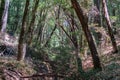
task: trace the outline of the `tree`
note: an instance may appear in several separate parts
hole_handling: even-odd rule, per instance
[[[2,23],[2,18],[4,10],[5,0],[1,0],[0,9],[0,29],[1,31]]]
[[[27,36],[28,34],[28,40],[27,41],[28,45],[30,45],[32,41],[33,36],[34,26],[36,15],[35,14],[37,10],[39,4],[39,0],[36,0],[35,3],[35,5],[32,12],[32,17],[29,28],[28,29]]]
[[[0,32],[3,33],[6,31],[7,22],[8,16],[8,12],[9,4],[9,0],[5,0],[5,3],[4,0],[2,0],[1,7],[1,14],[3,15],[0,15],[0,21],[1,19],[0,26]]]
[[[92,0],[94,1],[94,5],[91,10],[92,12],[93,17],[94,15],[94,22],[93,20],[94,24],[98,24],[94,26],[94,27],[100,28],[101,26],[101,19],[100,12],[101,14],[100,7],[100,2],[102,1],[98,0]],[[94,31],[93,34],[95,38],[97,46],[100,47],[100,41],[102,37],[102,34],[99,32]]]
[[[100,11],[100,0],[93,0],[94,2],[95,7],[96,6],[99,11]]]
[[[46,45],[50,42],[49,41],[51,38],[53,34],[57,28],[57,24],[59,21],[60,12],[60,8],[61,8],[59,4],[58,9],[57,11],[54,11],[55,15],[56,19],[55,17],[56,21],[55,25],[49,37],[45,43],[44,46],[48,46]]]
[[[72,38],[75,49],[75,56],[77,64],[77,73],[80,73],[82,79],[82,75],[84,72],[82,66],[82,62],[80,57],[79,56],[79,51],[78,53],[79,49],[78,42],[77,35],[75,34],[76,30],[77,27],[75,26],[74,13],[74,11],[71,15],[71,25],[70,29],[72,34],[71,33],[71,38]],[[77,76],[78,76],[78,75],[77,74]]]
[[[27,0],[26,3],[24,14],[22,22],[22,26],[19,40],[18,51],[18,56],[17,60],[19,61],[23,60],[26,54],[26,48],[27,44],[30,45],[32,41],[34,28],[35,18],[36,18],[35,14],[37,10],[37,8],[39,4],[39,0],[37,0],[35,1],[35,5],[32,12],[32,18],[30,24],[28,28],[28,32],[27,29],[27,24],[26,26],[27,21],[26,18],[27,20],[28,9],[30,1]]]
[[[18,50],[18,54],[17,59],[18,61],[22,61],[24,59],[26,52],[26,42],[24,41],[25,37],[26,27],[26,21],[28,12],[29,2],[31,0],[26,0],[26,3],[23,17],[21,30],[19,38]]]
[[[72,5],[78,17],[80,22],[81,22],[82,28],[85,34],[89,47],[92,55],[94,67],[96,69],[100,69],[101,71],[102,68],[100,62],[100,60],[98,56],[98,53],[95,46],[92,36],[88,28],[88,23],[85,17],[87,16],[84,16],[83,12],[79,4],[76,0],[71,0]]]
[[[112,43],[113,49],[113,53],[119,52],[118,51],[116,41],[111,27],[112,27],[109,16],[106,3],[106,0],[102,0],[103,9],[104,13],[104,15],[107,25],[108,33],[110,37]]]

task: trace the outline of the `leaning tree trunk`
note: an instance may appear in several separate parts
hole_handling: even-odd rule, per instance
[[[113,49],[113,53],[119,52],[118,51],[116,41],[114,36],[113,33],[111,26],[111,24],[108,12],[106,2],[105,0],[102,0],[103,10],[106,22],[107,23],[108,33],[110,37],[112,43]]]
[[[55,11],[55,15],[56,19],[55,17],[56,22],[55,25],[50,35],[45,43],[44,47],[45,46],[46,47],[50,40],[53,34],[57,28],[57,24],[56,23],[59,22],[60,10],[61,7],[60,6],[59,4],[58,9],[59,10]]]
[[[26,4],[23,17],[22,24],[21,33],[20,34],[18,48],[18,53],[17,60],[20,61],[24,60],[24,59],[26,52],[26,42],[24,41],[26,28],[26,20],[28,11],[29,3],[30,0],[26,0]]]
[[[101,71],[102,68],[100,62],[100,60],[98,56],[98,53],[95,46],[92,36],[88,28],[88,24],[87,20],[86,20],[82,10],[78,2],[76,1],[78,0],[71,0],[71,2],[73,6],[73,8],[74,8],[76,13],[78,17],[80,22],[81,22],[82,28],[85,34],[89,47],[92,55],[94,67],[96,69],[100,69]]]
[[[82,79],[84,79],[83,76],[84,71],[82,67],[82,61],[80,57],[79,56],[79,51],[78,53],[79,49],[77,38],[77,34],[76,36],[75,32],[77,28],[75,25],[74,15],[74,11],[71,15],[71,29],[70,27],[71,31],[71,34],[72,32],[71,37],[72,38],[74,45],[75,49],[75,53],[76,63],[77,72],[76,77],[80,76],[77,74],[79,73],[80,74]],[[72,16],[72,14],[73,14],[73,15]]]

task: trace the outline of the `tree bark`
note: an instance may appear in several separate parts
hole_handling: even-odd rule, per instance
[[[18,50],[17,60],[20,61],[24,60],[24,59],[26,52],[26,42],[24,41],[26,28],[26,20],[28,12],[29,2],[31,0],[26,0],[26,4],[25,8],[22,22],[22,26],[20,35],[19,39]]]
[[[96,49],[92,36],[88,28],[88,22],[86,20],[82,10],[79,4],[76,0],[71,0],[72,5],[78,17],[80,22],[81,22],[82,28],[85,34],[89,47],[92,55],[94,67],[96,69],[100,69],[101,71],[102,68],[100,62],[100,61],[97,50]]]
[[[5,5],[4,5],[4,0],[1,9],[2,10],[1,13],[3,14],[0,17],[2,16],[0,26],[2,28],[0,29],[1,33],[4,33],[6,31],[7,19],[8,19],[8,8],[9,8],[9,0],[5,0]],[[4,6],[4,10],[3,10],[3,6]],[[3,11],[3,12],[2,12]]]
[[[84,80],[83,75],[84,71],[82,67],[82,61],[80,57],[79,56],[79,48],[78,44],[77,35],[76,36],[75,32],[77,28],[76,29],[75,24],[74,20],[75,22],[74,17],[74,12],[72,13],[73,15],[71,15],[71,33],[72,31],[71,37],[73,41],[75,48],[75,54],[76,62],[77,66],[76,64],[77,68],[76,66],[77,70],[77,72],[76,76],[78,77],[79,76],[78,73],[80,74],[82,79]]]
[[[36,0],[34,8],[32,12],[33,12],[32,15],[32,19],[30,23],[30,25],[28,31],[28,35],[27,33],[28,37],[28,38],[27,42],[29,46],[31,44],[33,35],[34,27],[35,18],[36,18],[35,14],[37,10],[39,4],[39,0]]]
[[[98,24],[93,27],[91,28],[98,27],[98,28],[101,27],[102,24],[101,19],[102,19],[100,15],[101,11],[100,10],[100,6],[101,0],[93,0],[94,5],[91,10],[91,13],[94,13],[90,15],[92,16],[93,15],[94,16],[93,19],[94,24]],[[98,47],[99,50],[101,42],[102,41],[100,41],[102,37],[102,34],[100,32],[96,32],[95,30],[93,31],[92,32],[95,39],[94,40],[96,43],[97,48]],[[89,24],[91,22],[89,19]]]
[[[100,12],[100,0],[94,0],[94,4],[97,8]]]
[[[94,0],[94,6],[96,6],[97,10],[96,9],[97,15],[95,17],[94,22],[98,24],[99,28],[101,26],[101,22],[100,11],[100,0]]]
[[[108,33],[110,37],[112,43],[113,49],[113,53],[117,53],[118,51],[116,41],[112,30],[112,26],[110,20],[107,8],[106,1],[104,0],[102,0],[103,9],[104,15],[107,25]]]
[[[2,18],[4,10],[5,2],[5,0],[1,0],[0,11],[0,29],[1,31],[2,22]]]

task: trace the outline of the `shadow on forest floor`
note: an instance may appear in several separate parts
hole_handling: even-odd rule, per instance
[[[92,80],[120,80],[120,64],[116,63],[112,63],[104,67],[104,70],[96,74],[94,75],[96,76],[93,76],[89,79]]]
[[[87,80],[120,80],[120,49],[119,52],[116,54],[109,54],[108,56],[108,54],[101,57],[101,62],[103,69],[101,72],[96,73],[96,72],[91,70],[86,73],[90,75],[88,76],[92,76],[88,78],[90,79]]]

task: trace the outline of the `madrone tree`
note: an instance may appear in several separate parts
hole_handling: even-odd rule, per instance
[[[76,1],[78,0],[71,0],[72,5],[78,17],[80,22],[81,22],[82,28],[85,34],[89,47],[92,55],[94,67],[95,69],[99,69],[102,70],[102,68],[100,62],[100,61],[97,50],[96,49],[92,36],[88,27],[88,23],[86,19],[86,17],[83,12],[83,11],[80,6],[78,2]]]
[[[102,0],[103,9],[104,15],[107,25],[108,33],[110,37],[112,43],[113,49],[113,53],[119,52],[118,51],[116,42],[112,29],[112,27],[109,16],[106,3],[106,0]]]

